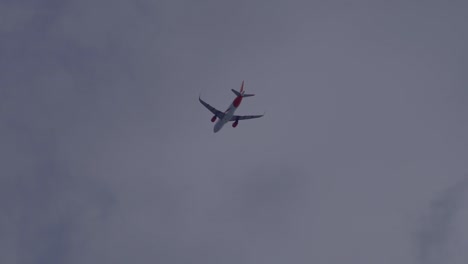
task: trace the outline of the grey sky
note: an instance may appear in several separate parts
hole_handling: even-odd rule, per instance
[[[467,263],[464,247],[468,241],[466,180],[468,161],[468,52],[467,1],[161,1],[3,1],[0,5],[0,156],[0,263],[381,263]],[[265,118],[241,122],[237,128],[227,127],[213,135],[211,115],[198,101],[199,92],[212,105],[223,110],[234,97],[229,89],[238,89],[244,79],[247,91],[257,95],[244,100],[238,114],[260,114],[266,111]]]
[[[466,254],[463,249],[463,244],[456,240],[467,231],[455,229],[457,218],[466,219],[460,216],[460,209],[462,206],[462,201],[466,200],[466,190],[468,186],[468,177],[459,182],[444,191],[433,199],[430,204],[430,209],[426,215],[424,215],[423,222],[417,238],[417,242],[420,246],[419,256],[422,263],[441,263],[452,262],[458,259],[462,264],[462,260],[466,258]],[[454,241],[459,243],[453,243]]]

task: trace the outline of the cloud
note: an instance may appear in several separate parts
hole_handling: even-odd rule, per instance
[[[15,128],[10,128],[7,135],[3,129],[2,134],[8,142],[2,142],[3,149],[2,154],[9,154],[8,160],[3,155],[2,160],[10,161],[3,166],[0,187],[1,198],[0,203],[1,243],[0,252],[2,263],[67,263],[68,256],[76,234],[86,225],[99,225],[109,216],[108,212],[113,205],[113,196],[105,185],[88,175],[77,174],[70,171],[66,165],[68,161],[61,157],[53,136],[43,136],[37,129],[25,134]]]
[[[421,229],[417,236],[417,244],[419,251],[419,262],[422,264],[433,264],[446,263],[447,259],[447,246],[450,236],[454,230],[454,220],[462,206],[466,193],[468,190],[468,178],[465,178],[449,188],[443,191],[431,201],[428,214],[424,217]]]
[[[436,166],[441,168],[449,163],[425,153],[439,153],[448,160],[467,160],[463,147],[462,111],[451,112],[451,102],[440,101],[448,92],[461,99],[452,89],[438,90],[447,79],[465,84],[450,73],[458,65],[448,62],[438,68],[424,68],[432,63],[417,56],[430,53],[444,58],[453,45],[464,47],[457,31],[439,43],[417,39],[420,27],[411,23],[413,19],[424,23],[431,17],[418,7],[416,14],[408,13],[395,25],[395,11],[376,5],[369,10],[324,3],[268,1],[200,1],[63,1],[42,1],[31,7],[24,0],[1,9],[4,21],[0,84],[0,263],[124,263],[135,262],[188,263],[302,263],[376,260],[386,253],[390,264],[399,255],[403,239],[394,227],[402,201],[418,195],[410,184],[395,197],[395,190],[408,181],[403,163],[417,163],[422,173],[413,173],[415,182]],[[242,79],[258,97],[246,102],[239,114],[260,113],[266,108],[271,114],[258,122],[246,122],[238,129],[228,128],[213,136],[209,113],[197,101],[198,92],[204,87],[208,100],[221,108],[233,98],[229,88],[238,88]],[[439,39],[440,32],[430,31],[430,36]],[[382,237],[388,238],[383,244],[374,242]],[[433,234],[432,224],[423,233]],[[459,155],[447,155],[460,147]],[[416,162],[421,153],[426,162]]]
[[[28,24],[32,22],[35,16],[47,14],[47,9],[37,8],[37,6],[31,5],[26,6],[16,3],[1,2],[0,5],[0,33],[9,33],[22,30],[26,28]]]

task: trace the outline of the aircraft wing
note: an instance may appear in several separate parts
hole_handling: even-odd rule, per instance
[[[264,114],[262,115],[250,115],[240,116],[236,115],[232,116],[232,119],[231,117],[230,121],[243,120],[258,118],[262,117],[263,116],[264,116]]]
[[[205,102],[199,97],[199,101],[210,111],[218,118],[221,119],[224,117],[224,113],[216,109],[207,103]]]

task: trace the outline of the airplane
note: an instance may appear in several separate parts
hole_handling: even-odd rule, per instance
[[[218,122],[215,124],[213,129],[214,133],[220,131],[223,126],[230,121],[235,121],[232,125],[233,128],[237,127],[239,120],[244,120],[258,118],[262,117],[265,114],[259,115],[248,115],[244,116],[234,115],[235,112],[240,105],[244,97],[250,97],[256,94],[245,94],[244,87],[244,81],[243,81],[239,92],[233,89],[230,90],[236,95],[236,97],[225,112],[220,111],[203,101],[199,95],[199,101],[210,111],[215,115],[211,118],[211,122],[215,122],[218,117]]]

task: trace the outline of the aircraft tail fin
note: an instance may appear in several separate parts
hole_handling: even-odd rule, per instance
[[[241,91],[237,91],[233,89],[231,89],[234,94],[235,92],[236,96],[249,97],[254,96],[254,94],[245,94],[244,87],[244,81],[242,81],[242,84],[240,90]]]

